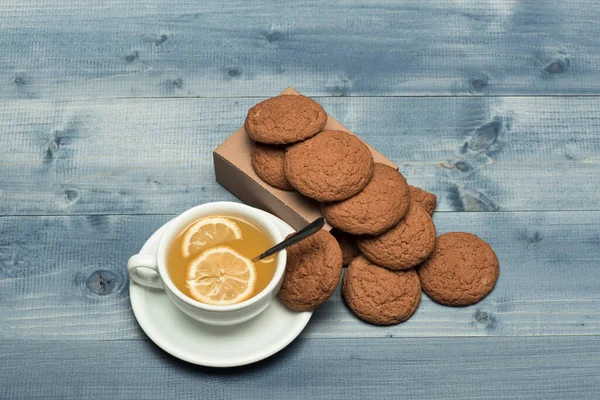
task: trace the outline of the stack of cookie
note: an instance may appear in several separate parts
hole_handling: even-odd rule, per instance
[[[279,296],[289,308],[296,310],[312,310],[327,300],[338,286],[343,265],[349,265],[343,279],[342,292],[348,306],[361,319],[377,325],[395,324],[409,319],[419,307],[422,289],[435,301],[445,305],[462,306],[478,302],[491,291],[498,277],[498,260],[489,245],[474,235],[463,233],[448,233],[436,238],[436,229],[431,217],[436,205],[436,195],[408,184],[400,172],[385,164],[375,163],[369,149],[360,139],[344,131],[323,130],[328,117],[321,106],[310,98],[299,95],[281,95],[262,102],[250,109],[244,127],[253,144],[251,152],[252,167],[263,181],[282,190],[294,190],[321,203],[322,213],[333,228],[333,234],[323,231],[289,248],[287,269]]]

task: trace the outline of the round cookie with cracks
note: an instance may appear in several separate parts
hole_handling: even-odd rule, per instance
[[[286,152],[284,169],[286,177],[294,188],[307,197],[323,202],[341,201],[350,198],[362,190],[369,182],[373,174],[374,164],[372,155],[368,147],[358,138],[344,131],[331,130],[322,132],[306,141],[288,147]]]
[[[435,226],[430,216],[421,205],[415,202],[411,202],[408,212],[401,222],[381,235],[372,237],[363,235],[357,242],[359,248],[366,257],[373,262],[384,267],[395,270],[411,269],[422,262],[434,251],[436,231]]]
[[[391,271],[371,263],[364,257],[360,256],[353,260],[344,275],[342,286],[343,296],[348,306],[359,318],[376,325],[391,325],[405,321],[411,317],[417,309],[421,298],[421,290],[418,276],[414,270],[400,271]]]
[[[325,302],[334,292],[340,280],[342,268],[342,255],[340,247],[334,237],[328,232],[323,229],[313,235],[287,248],[287,266],[279,296],[286,306],[292,310],[301,311],[312,310]]]
[[[247,134],[253,141],[268,144],[289,144],[310,138],[322,130],[327,122],[327,115],[320,104],[305,96],[299,95],[280,95],[260,102],[248,111],[244,126]]]
[[[462,232],[451,232],[439,236],[436,240],[435,250],[427,260],[419,266],[418,272],[422,287],[426,294],[433,300],[441,304],[452,306],[465,306],[477,303],[492,291],[499,276],[499,264],[497,256],[489,244],[473,234]]]
[[[408,211],[410,199],[408,186],[405,179],[395,168],[376,162],[372,178],[363,190],[354,196],[346,200],[332,203],[326,203],[322,205],[322,213],[330,224],[340,230],[355,235],[379,235],[397,224]]]

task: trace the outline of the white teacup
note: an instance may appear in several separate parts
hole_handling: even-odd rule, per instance
[[[160,239],[156,256],[145,254],[138,254],[131,257],[128,262],[127,267],[130,278],[137,283],[145,286],[164,290],[172,302],[182,311],[193,319],[209,324],[222,326],[238,324],[249,320],[264,311],[278,293],[283,279],[287,259],[285,250],[278,254],[276,269],[274,276],[265,289],[253,297],[237,304],[221,306],[202,303],[187,296],[178,289],[171,280],[167,270],[167,254],[173,240],[192,222],[202,217],[216,215],[228,215],[240,217],[254,224],[260,229],[275,243],[283,241],[283,235],[269,218],[257,209],[239,203],[227,202],[216,202],[205,204],[189,209],[171,221]],[[256,249],[257,255],[267,249]]]

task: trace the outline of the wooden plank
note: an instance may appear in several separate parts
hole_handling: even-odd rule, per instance
[[[176,213],[203,202],[234,198],[215,182],[211,151],[242,125],[247,111],[257,100],[253,99],[140,99],[79,102],[19,101],[0,103],[0,128],[4,138],[0,147],[0,214]],[[600,98],[562,97],[470,98],[324,98],[320,100],[331,114],[397,164],[410,182],[432,191],[440,196],[438,211],[593,210],[597,210],[600,196]]]
[[[356,96],[397,95],[599,94],[600,86],[600,47],[596,38],[600,36],[600,9],[590,0],[529,2],[495,0],[431,1],[344,0],[333,2],[249,2],[241,0],[203,2],[144,0],[125,2],[119,0],[66,2],[59,0],[12,1],[0,4],[0,47],[3,51],[0,61],[0,99],[69,99],[159,96],[268,96],[290,85],[310,95]]]
[[[98,398],[140,399],[191,398],[216,399],[336,399],[393,398],[461,400],[466,399],[596,399],[600,388],[600,342],[597,337],[548,337],[544,338],[457,338],[338,340],[334,339],[298,340],[276,356],[255,365],[227,370],[218,370],[193,366],[170,357],[151,343],[136,341],[48,342],[4,341],[0,343],[0,397],[14,399],[67,399]]]
[[[406,323],[387,328],[371,326],[356,319],[345,306],[339,291],[315,314],[303,336],[308,338],[373,337],[578,335],[600,335],[600,267],[600,212],[560,212],[508,213],[439,213],[434,217],[439,233],[457,230],[470,231],[489,241],[497,253],[501,264],[500,279],[493,293],[477,305],[463,308],[450,308],[437,305],[425,297],[416,315]],[[94,216],[45,217],[0,217],[0,338],[75,340],[110,339],[139,339],[144,337],[137,324],[130,309],[125,264],[129,256],[136,253],[153,231],[169,220],[170,216]]]

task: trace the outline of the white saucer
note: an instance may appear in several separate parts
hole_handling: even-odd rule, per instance
[[[133,311],[138,323],[149,338],[166,352],[182,360],[198,365],[214,367],[230,367],[246,365],[262,360],[280,351],[293,341],[305,327],[312,316],[312,312],[295,312],[288,309],[277,299],[266,310],[250,321],[237,325],[225,327],[210,326],[194,320],[185,315],[168,299],[166,294],[161,290],[147,288],[130,281],[130,298]],[[162,234],[166,228],[167,223],[153,234],[143,246],[139,253],[155,254]],[[285,237],[295,231],[288,224],[278,218],[268,214]]]

